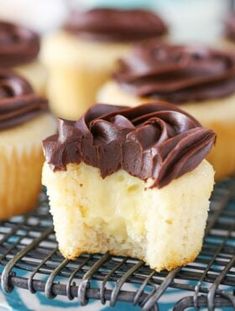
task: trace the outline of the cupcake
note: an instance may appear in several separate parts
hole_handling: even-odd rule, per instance
[[[106,82],[115,66],[115,61],[127,52],[134,43],[151,38],[161,38],[166,34],[167,29],[163,21],[155,14],[148,10],[136,9],[132,10],[110,9],[97,8],[81,12],[73,12],[63,30],[45,39],[42,54],[42,59],[49,70],[50,77],[48,91],[52,111],[58,116],[75,121],[89,106],[95,102],[96,92],[104,82]]]
[[[46,137],[54,133],[56,127],[55,122],[48,112],[47,101],[35,94],[29,83],[23,78],[8,70],[1,69],[0,72],[0,186],[0,219],[5,219],[14,215],[23,213],[32,209],[35,205],[40,188],[41,170],[44,159],[41,145],[41,141]]]
[[[0,68],[8,68],[12,69],[17,73],[21,75],[27,79],[33,87],[38,94],[43,95],[45,94],[46,82],[47,75],[46,70],[43,66],[38,60],[38,56],[40,48],[40,42],[39,37],[36,33],[18,25],[3,21],[0,21]]]
[[[212,131],[204,128],[192,117],[173,105],[158,101],[133,108],[108,105],[95,105],[77,121],[60,120],[59,133],[48,138],[43,142],[46,161],[43,170],[43,183],[47,188],[59,249],[66,258],[73,259],[83,253],[109,252],[116,255],[137,257],[158,271],[165,269],[169,270],[194,260],[201,248],[209,203],[209,198],[214,184],[214,172],[212,166],[204,159],[214,143],[215,135]]]
[[[170,101],[178,105],[191,114],[202,123],[202,125],[208,128],[212,128],[217,134],[217,144],[208,158],[215,168],[216,174],[216,178],[220,179],[231,174],[235,173],[235,98],[235,54],[228,52],[216,50],[201,46],[181,46],[164,44],[153,41],[143,46],[139,46],[127,57],[120,60],[118,71],[115,74],[114,80],[106,84],[100,91],[98,97],[98,102],[111,102],[112,104],[127,105],[136,105],[157,98]]]

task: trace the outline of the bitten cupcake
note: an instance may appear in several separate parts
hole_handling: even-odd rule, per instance
[[[23,78],[7,70],[0,70],[0,186],[0,219],[5,219],[13,215],[22,213],[32,209],[35,205],[40,188],[41,170],[44,159],[41,146],[41,141],[49,135],[55,133],[56,129],[56,125],[54,120],[48,112],[48,108],[47,101],[35,94],[29,83]]]
[[[34,32],[29,30],[24,27],[7,22],[0,21],[0,68],[10,68],[26,78],[30,83],[38,94],[43,95],[45,94],[47,74],[45,69],[38,59],[38,56],[40,48],[40,40],[38,35]]]
[[[159,271],[165,268],[169,270],[194,260],[201,248],[209,203],[209,198],[214,184],[214,172],[212,166],[204,159],[214,144],[215,138],[213,131],[203,128],[194,118],[172,105],[161,102],[157,102],[133,108],[107,105],[96,105],[77,121],[60,121],[59,133],[44,140],[44,150],[47,162],[43,170],[43,184],[47,186],[55,228],[60,250],[65,257],[72,259],[84,252],[92,253],[108,251],[114,255],[132,256],[143,260],[153,268]]]
[[[127,57],[120,60],[119,69],[115,74],[115,78],[112,82],[108,82],[101,90],[98,96],[98,102],[109,102],[113,104],[126,105],[136,105],[156,98],[168,100],[178,105],[191,114],[202,123],[202,125],[208,128],[212,128],[217,134],[217,144],[208,158],[215,168],[217,180],[235,173],[235,69],[235,54],[223,51],[216,50],[201,46],[181,46],[164,44],[160,44],[156,41],[152,41],[147,45],[138,47]]]
[[[51,107],[53,112],[60,117],[72,120],[76,120],[87,108],[95,102],[96,92],[105,81],[109,78],[112,71],[115,67],[115,61],[129,50],[133,43],[150,38],[161,38],[166,34],[167,30],[166,26],[162,20],[155,14],[150,11],[139,9],[131,10],[111,9],[104,9],[99,8],[81,12],[73,12],[63,30],[45,39],[42,54],[42,58],[49,70],[50,75],[48,91]]]

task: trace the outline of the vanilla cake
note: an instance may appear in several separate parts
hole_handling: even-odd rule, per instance
[[[46,161],[43,170],[43,183],[47,188],[59,249],[66,258],[73,259],[84,252],[95,253],[100,252],[139,258],[158,271],[165,269],[169,270],[194,260],[201,248],[209,204],[209,199],[214,183],[214,172],[212,166],[204,159],[214,144],[215,138],[213,131],[204,128],[191,116],[170,104],[159,102],[133,108],[107,105],[95,105],[82,117],[77,121],[60,120],[59,133],[48,138],[43,142]]]

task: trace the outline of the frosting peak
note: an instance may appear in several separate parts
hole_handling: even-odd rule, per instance
[[[167,33],[167,27],[161,18],[157,15],[148,10],[138,9],[129,10],[113,9],[109,8],[105,9],[100,8],[98,9],[93,9],[82,12],[73,12],[65,27],[65,29],[79,36],[89,39],[100,41],[112,41],[116,42],[137,41],[161,36]]]
[[[47,110],[47,101],[44,99],[36,95],[30,85],[26,80],[21,77],[10,71],[1,69],[0,72],[0,130],[7,129],[21,124],[31,119],[40,113]]]
[[[60,120],[59,133],[46,139],[43,144],[45,156],[47,161],[54,170],[65,170],[67,164],[84,162],[89,165],[99,168],[103,178],[121,169],[125,170],[130,174],[146,181],[147,179],[152,178],[153,182],[152,187],[162,187],[168,184],[174,179],[179,177],[197,167],[209,152],[213,145],[215,140],[215,134],[210,130],[204,128],[191,116],[177,108],[173,105],[162,102],[155,102],[157,103],[147,104],[133,108],[120,106],[102,105],[96,105],[89,109],[86,114],[77,121],[70,121]]]
[[[191,101],[197,101],[214,98],[222,97],[230,94],[235,91],[235,54],[223,51],[220,51],[201,46],[189,46],[171,45],[162,43],[152,40],[144,45],[136,47],[130,55],[124,58],[119,61],[119,70],[114,76],[120,86],[131,92],[135,93],[137,96],[158,98],[170,101],[174,103],[183,103]]]
[[[23,27],[6,22],[0,21],[0,67],[10,67],[20,65],[34,60],[37,56],[39,52],[40,45],[39,38],[37,34]]]

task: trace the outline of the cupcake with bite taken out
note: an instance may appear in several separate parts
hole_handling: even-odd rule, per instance
[[[0,21],[0,68],[10,68],[24,77],[28,80],[38,94],[45,95],[46,87],[47,74],[46,70],[43,65],[39,61],[38,56],[40,48],[40,39],[38,35],[34,32],[22,26],[10,23],[11,22]]]
[[[57,134],[46,139],[43,144],[46,160],[43,170],[43,184],[47,186],[56,234],[60,250],[66,258],[72,259],[84,252],[93,253],[104,253],[108,251],[112,254],[139,258],[158,271],[165,269],[169,270],[194,260],[201,248],[209,203],[209,199],[214,183],[214,172],[212,167],[205,159],[215,141],[215,135],[212,130],[205,129],[192,117],[175,106],[157,100],[151,103],[132,108],[128,107],[107,105],[97,105],[92,107],[77,121],[60,120],[59,130]]]
[[[42,140],[49,135],[55,133],[56,129],[56,125],[54,120],[48,111],[48,104],[46,100],[35,93],[29,83],[23,78],[8,70],[1,69],[0,72],[0,186],[0,219],[5,219],[17,214],[20,214],[30,210],[35,206],[41,185],[41,170],[44,159],[41,146]]]
[[[73,12],[62,30],[50,36],[44,40],[42,54],[42,58],[49,71],[49,77],[48,92],[50,101],[51,109],[57,116],[72,120],[76,120],[87,108],[95,102],[96,93],[103,83],[107,81],[115,67],[116,60],[120,57],[126,54],[135,43],[152,38],[162,39],[167,34],[167,27],[161,18],[157,15],[149,10],[139,9],[133,9],[96,8],[83,11]]]
[[[217,134],[217,141],[215,147],[208,157],[209,161],[213,164],[216,172],[216,178],[220,179],[224,177],[235,173],[235,104],[235,54],[227,51],[218,50],[202,46],[185,46],[165,44],[154,41],[152,41],[145,45],[136,47],[127,57],[120,60],[119,64],[119,68],[114,74],[114,79],[106,84],[99,92],[98,97],[99,102],[110,102],[113,104],[136,106],[134,105],[157,99],[169,100],[191,114],[202,123],[202,125],[208,128],[212,128]]]

